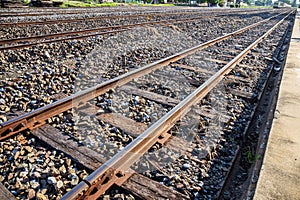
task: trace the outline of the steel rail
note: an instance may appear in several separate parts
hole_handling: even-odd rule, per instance
[[[182,8],[184,9],[173,7],[156,7],[159,8],[154,11],[151,7],[144,7],[140,6],[133,9],[132,8],[130,9],[119,7],[110,8],[106,7],[101,7],[103,8],[98,7],[80,8],[70,7],[67,9],[54,7],[50,8],[49,7],[45,7],[42,9],[34,8],[30,8],[26,10],[19,11],[13,10],[9,12],[5,10],[0,10],[0,16],[3,15],[12,14],[13,16],[19,14],[41,14],[41,15],[49,13],[62,14],[71,14],[90,13],[94,13],[123,12],[128,12],[126,13],[133,12],[152,12],[154,13],[167,11],[174,12],[181,12],[182,10],[187,11],[193,12],[202,11],[207,12],[216,11],[220,11],[220,9],[198,8]],[[261,8],[263,9],[252,8],[247,10],[271,10],[268,8]],[[234,10],[245,10],[242,8],[238,8]],[[230,8],[225,8],[226,10],[230,10]]]
[[[197,11],[189,11],[187,12],[181,12],[157,13],[153,13],[124,15],[118,15],[106,16],[108,15],[103,16],[84,18],[73,19],[59,20],[52,20],[38,21],[26,22],[6,23],[0,23],[0,26],[13,26],[32,25],[38,25],[43,24],[41,25],[47,24],[66,23],[84,21],[89,21],[93,20],[97,21],[105,19],[130,18],[151,16],[161,16],[172,15],[191,14],[207,14],[207,11],[195,12]],[[248,12],[240,10],[233,10],[235,11],[230,10],[230,12],[234,12],[234,13],[238,12],[245,13],[252,13],[261,12],[261,10],[248,11]],[[212,11],[214,12],[209,12],[210,14],[213,13],[217,13],[221,11]]]
[[[27,44],[23,44],[10,46],[0,47],[0,51],[6,50],[10,50],[23,48],[32,46],[42,44],[46,44],[56,42],[71,40],[77,39],[81,39],[94,36],[104,35],[117,33],[126,31],[131,29],[132,28],[129,28],[125,29],[121,29],[109,31],[101,32],[94,33],[77,36],[75,36],[63,38],[58,39],[50,40],[41,41]]]
[[[8,23],[0,23],[0,26],[13,26],[30,25],[49,24],[66,23],[84,21],[97,20],[109,19],[128,18],[140,17],[153,16],[162,16],[171,15],[190,14],[207,14],[204,12],[189,12],[175,13],[169,12],[171,13],[149,13],[143,14],[125,15],[113,15],[109,16],[109,15],[95,17],[83,18],[74,19],[56,20],[37,21],[28,22],[24,22]]]
[[[91,11],[91,10],[84,9],[86,10],[80,10],[72,12],[64,11],[66,12],[58,12],[56,11],[60,11],[58,10],[63,11],[63,9],[59,9],[55,10],[42,11],[28,12],[0,12],[0,17],[16,17],[14,16],[21,17],[33,16],[37,16],[46,15],[44,16],[51,15],[67,15],[78,14],[93,13],[98,13],[100,12],[94,12],[95,10],[95,9]],[[113,10],[113,12],[124,12],[124,9],[115,9],[117,10]],[[112,11],[103,11],[99,9],[95,11],[101,11],[100,13],[105,13],[110,12]],[[90,12],[87,12],[88,11]]]
[[[114,26],[108,27],[102,27],[95,29],[88,29],[80,31],[67,32],[52,34],[36,36],[19,38],[8,39],[0,40],[0,44],[8,44],[18,42],[27,42],[33,40],[43,39],[48,38],[55,38],[63,36],[76,35],[82,33],[94,32],[95,31],[115,29],[122,28],[126,28],[138,26],[142,26],[152,24],[163,24],[167,22],[171,22],[176,21],[174,22],[180,23],[188,21],[192,21],[196,20],[201,19],[201,17],[199,17],[194,18],[188,18],[180,20],[172,19],[173,20],[156,21],[141,23],[125,25]],[[70,38],[54,39],[46,41],[41,41],[33,43],[22,44],[9,46],[0,47],[0,51],[7,50],[18,49],[28,47],[39,44],[63,41],[75,39],[80,39],[93,36],[99,35],[103,35],[111,33],[115,33],[124,31],[125,29],[123,30],[116,30],[109,32],[104,32],[92,34],[78,36],[68,37]],[[275,16],[281,15],[279,14],[269,18],[277,17]]]
[[[41,15],[49,13],[60,14],[78,14],[85,13],[83,14],[90,13],[99,13],[116,12],[127,12],[142,11],[144,10],[134,10],[116,9],[115,8],[111,9],[111,8],[104,10],[98,7],[99,8],[82,8],[76,9],[75,7],[66,9],[62,8],[57,8],[53,7],[53,9],[49,9],[49,7],[44,7],[44,9],[40,9],[34,8],[32,9],[30,8],[24,11],[25,10],[19,11],[13,11],[7,12],[9,11],[4,11],[0,10],[0,16],[4,15],[8,15],[11,14],[11,16],[19,16],[16,14],[35,14],[37,13]]]
[[[200,19],[203,17],[195,17],[191,18],[185,18],[180,20],[174,19],[168,20],[152,21],[140,23],[129,24],[125,25],[121,25],[105,27],[101,27],[97,28],[74,31],[58,33],[42,35],[33,36],[29,37],[24,37],[18,38],[6,39],[0,40],[0,44],[9,44],[17,42],[26,42],[28,41],[40,39],[55,38],[63,36],[67,36],[79,34],[94,32],[99,31],[115,29],[124,28],[128,28],[132,27],[149,25],[156,24],[160,24],[170,22],[186,21],[198,19]]]
[[[17,49],[28,47],[35,45],[63,41],[75,39],[80,39],[93,36],[102,35],[121,32],[132,29],[129,27],[146,26],[144,25],[155,24],[164,24],[167,22],[172,22],[170,21],[172,20],[167,20],[165,21],[157,21],[151,22],[141,23],[126,25],[114,26],[97,28],[100,30],[92,29],[91,29],[80,31],[69,32],[45,35],[22,38],[18,38],[10,39],[0,40],[0,44],[7,42],[7,44],[15,42],[27,42],[33,40],[43,39],[48,38],[54,38],[52,37],[53,35],[55,39],[61,36],[76,35],[80,33],[93,32],[97,32],[90,34],[77,36],[73,36],[64,38],[48,40],[40,41],[32,43],[22,44],[20,44],[9,46],[0,47],[0,51],[8,50]],[[201,18],[186,18],[188,19],[180,20],[173,20],[172,21],[176,21],[176,23],[182,23],[188,21],[192,21],[200,19]],[[112,29],[118,29],[116,30],[102,32],[98,32],[98,31],[105,30],[109,30]],[[122,28],[126,28],[127,29],[122,29]]]
[[[28,13],[24,14],[13,14],[15,15],[9,14],[1,14],[0,17],[6,17],[19,16],[17,17],[26,16],[32,16],[47,15],[56,15],[54,13],[50,14],[50,13],[43,14],[39,13]]]
[[[80,31],[68,32],[64,32],[67,34],[61,33],[53,34],[49,35],[44,35],[35,37],[35,36],[31,37],[10,39],[0,40],[0,44],[5,42],[8,41],[7,43],[20,42],[25,42],[25,38],[30,40],[26,40],[26,42],[28,41],[41,39],[48,38],[54,38],[51,36],[55,35],[54,39],[60,37],[60,35],[65,36],[72,35],[76,35],[78,36],[73,36],[64,38],[48,40],[40,41],[32,43],[22,44],[20,44],[9,46],[0,47],[0,51],[7,50],[18,49],[33,46],[33,45],[44,44],[69,40],[78,39],[82,39],[88,37],[113,33],[116,33],[121,32],[132,29],[129,27],[146,26],[144,25],[155,24],[164,24],[167,22],[175,21],[177,23],[182,23],[188,21],[192,21],[200,19],[201,18],[186,18],[188,19],[178,20],[174,20],[158,21],[142,23],[126,25],[115,26],[109,27],[104,27],[98,28],[99,30],[98,31],[94,29],[96,33],[89,34],[83,35],[78,35],[78,33],[92,32],[91,29]],[[101,30],[99,29],[103,30],[118,29],[116,30],[101,32],[97,32]],[[15,40],[12,42],[8,42],[12,40]],[[126,28],[127,29],[122,29],[122,28]]]
[[[171,22],[182,22],[203,19],[203,17],[193,17],[191,18],[186,18],[178,20],[179,19],[173,19],[156,21],[152,21],[140,23],[130,24],[124,25],[120,25],[105,27],[101,27],[97,28],[74,31],[58,33],[41,35],[26,37],[15,38],[5,39],[0,40],[0,44],[9,44],[19,42],[26,42],[39,39],[55,38],[63,36],[67,36],[85,33],[107,30],[124,28],[128,28],[132,27],[150,25],[157,24],[161,24]],[[0,50],[2,49],[3,50],[1,47]]]
[[[140,68],[134,70],[104,82],[95,86],[82,91],[35,110],[12,119],[0,124],[0,141],[22,131],[28,129],[30,130],[35,128],[44,124],[46,120],[61,113],[74,107],[79,107],[84,104],[88,101],[118,86],[121,86],[132,80],[132,79],[140,77],[155,70],[185,57],[195,52],[231,37],[234,35],[239,34],[260,24],[270,20],[278,15],[272,17],[253,24],[233,32],[198,45],[175,54]]]
[[[12,13],[4,12],[0,13],[0,17],[13,17],[18,16],[16,17],[24,16],[24,17],[28,16],[32,16],[49,15],[65,15],[80,14],[93,13],[97,13],[99,12],[94,12],[89,10],[91,12],[86,12],[87,10],[84,10],[84,11],[77,12],[79,11],[73,12],[63,12],[49,11],[35,12],[29,13],[31,12],[26,13],[26,12],[21,13],[19,12],[10,12]],[[127,12],[123,10],[125,9],[113,10],[113,12]],[[99,13],[107,13],[111,11],[106,11],[97,10],[102,12]],[[154,12],[152,11],[148,13],[150,14],[151,13],[157,13],[159,12]],[[192,10],[189,12],[198,12],[193,10]],[[178,12],[179,11],[175,11],[173,10],[174,13]],[[202,11],[208,12],[210,12],[206,10],[204,10]],[[139,10],[136,11],[139,12]]]
[[[87,10],[81,10],[72,12],[57,12],[57,10],[49,11],[50,10],[46,11],[37,12],[39,11],[31,12],[0,12],[0,17],[13,17],[18,16],[16,17],[25,16],[23,17],[30,16],[50,15],[67,15],[84,14],[89,13],[89,14],[93,13],[97,13],[104,14],[111,12],[112,11],[104,10],[99,10],[100,9],[92,10],[88,10],[90,12],[87,12]],[[184,11],[188,13],[201,13],[222,12],[225,10],[207,10],[204,9],[200,10],[193,10],[185,9]],[[176,13],[183,12],[180,10],[166,10],[152,11],[150,9],[146,10],[147,14],[153,14],[166,12],[166,11],[170,13]],[[130,13],[130,12],[135,13],[141,12],[145,13],[145,10],[134,10],[129,12],[127,11],[123,9],[116,9],[118,10],[113,10],[113,12],[119,12]],[[234,10],[230,9],[226,9],[226,11],[235,12],[245,11],[243,10],[245,9],[238,9]],[[250,9],[250,11],[256,10],[257,11],[262,10],[260,11],[267,10],[269,9],[265,8],[263,9]]]
[[[106,189],[108,188],[113,184],[114,184],[119,177],[127,173],[130,169],[131,165],[137,161],[140,157],[152,147],[161,136],[171,128],[176,121],[177,121],[190,110],[190,108],[198,102],[208,94],[223,78],[227,74],[259,43],[266,37],[272,33],[274,29],[278,27],[294,10],[277,23],[262,36],[260,37],[216,73],[170,111],[155,123],[114,156],[91,174],[83,181],[81,182],[61,198],[63,200],[68,200],[80,198],[79,195],[84,193],[83,198],[86,199],[95,199],[105,192],[101,189],[102,183]]]
[[[260,88],[263,90],[258,94],[257,99],[259,100],[256,104],[253,109],[253,112],[251,112],[249,122],[247,123],[245,128],[243,132],[243,141],[247,140],[246,139],[249,135],[248,133],[251,128],[256,120],[255,117],[256,114],[260,115],[259,114],[258,110],[261,105],[264,104],[264,99],[262,99],[266,96],[270,96],[269,91],[268,85],[269,85],[271,80],[275,74],[274,67],[267,72],[266,80],[265,81]],[[232,179],[230,178],[226,178],[224,182],[223,186],[219,191],[216,199],[221,199],[221,197],[224,193],[232,181]],[[260,145],[257,145],[257,146],[256,150],[252,153],[256,152],[254,153],[258,155],[264,155],[260,153],[257,150],[261,151],[262,149]],[[288,33],[290,29],[286,29],[285,32],[282,37],[281,40],[287,38]],[[248,188],[249,189],[245,191],[241,197],[246,197],[240,199],[245,199],[247,198],[246,193],[248,193],[250,188]],[[265,137],[265,134],[259,134],[258,144],[261,139]],[[280,42],[280,45],[277,46],[278,49],[282,49],[284,42]],[[279,51],[274,55],[273,53],[273,57],[278,58],[281,51]],[[280,65],[284,68],[284,63],[286,63],[286,56],[284,60],[285,61],[282,61]],[[239,156],[234,157],[237,159],[236,162],[241,159]],[[275,98],[271,100],[273,103],[277,101]],[[266,125],[265,124],[262,119],[262,126]],[[283,73],[284,70],[280,70],[279,74],[280,73]],[[238,150],[238,155],[241,151],[241,149]],[[272,111],[267,115],[271,115]],[[234,176],[234,169],[232,175]],[[257,163],[256,161],[254,165],[258,164]],[[252,181],[249,185],[249,187],[252,183]],[[264,160],[262,159],[264,158],[260,159],[258,160]],[[269,108],[270,104],[268,104]],[[286,52],[287,54],[287,49]],[[254,179],[249,179],[252,180]]]

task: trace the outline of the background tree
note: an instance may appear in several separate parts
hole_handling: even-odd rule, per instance
[[[244,2],[249,5],[251,4],[251,0],[245,0]]]
[[[291,5],[291,4],[290,0],[280,0],[280,1],[288,4]]]
[[[272,5],[273,1],[272,3],[272,0],[266,0],[265,5],[268,6]]]
[[[221,1],[219,0],[207,0],[207,3],[212,4],[217,4]]]

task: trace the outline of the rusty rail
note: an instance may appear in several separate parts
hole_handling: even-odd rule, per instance
[[[151,12],[142,14],[119,15],[108,15],[95,17],[83,18],[71,19],[59,20],[55,20],[35,21],[26,22],[8,23],[0,23],[0,27],[3,26],[13,26],[32,25],[38,25],[51,24],[64,23],[68,23],[84,21],[90,21],[95,20],[97,21],[105,19],[111,19],[126,18],[143,17],[152,16],[150,17],[157,16],[175,15],[190,14],[207,14],[208,11],[204,11],[202,10],[201,12],[191,11],[183,12],[179,12],[159,13],[155,13]],[[253,13],[260,12],[263,10],[261,9],[257,10],[254,10],[250,12],[249,11],[245,12],[244,10],[227,10],[225,11],[230,11],[232,13],[239,13],[237,12],[246,13]],[[221,11],[219,11],[211,11],[208,13],[217,13]]]
[[[30,43],[24,44],[20,44],[9,46],[0,47],[0,51],[7,50],[18,49],[33,46],[33,45],[44,44],[55,42],[70,40],[77,39],[83,39],[83,38],[95,36],[100,35],[104,35],[108,34],[121,32],[129,30],[132,27],[142,26],[156,24],[163,24],[169,22],[175,21],[179,23],[183,22],[196,20],[201,18],[186,18],[188,19],[178,20],[174,20],[154,21],[150,22],[140,23],[125,25],[106,27],[102,27],[94,29],[88,29],[80,31],[65,32],[61,33],[52,34],[35,36],[29,37],[17,38],[0,40],[0,44],[9,44],[17,42],[26,42],[34,40],[52,38],[58,38],[60,39],[54,39],[41,41]],[[82,35],[77,35],[80,34],[89,33],[92,32],[96,32],[94,33]],[[103,30],[111,30],[111,31],[99,32],[97,31],[101,31]],[[62,36],[71,36],[71,37],[60,38]],[[117,30],[112,30],[110,29],[115,29]]]
[[[48,39],[52,39],[51,41],[40,41],[35,43],[19,44],[21,45],[6,46],[0,47],[0,50],[16,49],[21,48],[27,47],[35,45],[42,43],[56,42],[59,41],[75,39],[88,37],[98,35],[102,35],[111,33],[120,32],[119,30],[113,30],[115,29],[123,29],[135,27],[140,26],[150,25],[157,24],[162,24],[172,22],[178,22],[178,23],[195,20],[202,19],[202,17],[194,17],[190,18],[185,18],[180,20],[172,19],[168,20],[152,21],[142,23],[138,23],[125,25],[121,25],[106,27],[101,27],[92,29],[88,29],[77,31],[64,32],[60,33],[41,35],[26,37],[15,38],[5,39],[0,40],[1,45],[5,44],[10,44],[20,42],[27,42],[35,40]],[[107,32],[103,32],[92,34],[77,36],[75,36],[67,38],[57,39],[53,39],[54,38],[58,38],[64,36],[69,36],[88,33],[101,31],[105,31],[106,30],[111,30],[113,31]]]
[[[79,34],[88,33],[99,31],[116,29],[125,28],[127,28],[141,26],[156,24],[159,24],[171,22],[177,22],[188,21],[192,20],[201,19],[201,17],[196,17],[194,18],[187,18],[179,20],[175,19],[170,20],[152,21],[141,23],[130,24],[124,25],[111,26],[107,27],[102,27],[90,29],[88,29],[76,31],[65,32],[52,34],[40,35],[28,37],[22,37],[18,38],[6,39],[0,40],[0,44],[9,44],[19,42],[25,42],[40,39],[55,38],[63,36],[67,36]]]
[[[154,21],[150,22],[140,23],[125,25],[106,27],[102,27],[94,29],[88,29],[80,31],[65,32],[61,33],[52,34],[36,36],[19,38],[8,39],[0,40],[0,44],[9,44],[17,42],[26,42],[34,40],[53,38],[58,38],[60,39],[53,39],[47,40],[24,44],[20,44],[9,46],[0,47],[0,51],[7,50],[18,49],[33,46],[33,45],[44,44],[55,42],[70,40],[77,39],[82,39],[88,37],[107,34],[114,33],[122,32],[128,30],[133,27],[149,25],[156,24],[163,24],[174,21],[179,23],[201,19],[201,17],[197,18],[188,18],[180,20],[172,20]],[[96,32],[94,33],[82,35],[77,35],[80,34],[89,33],[92,32]],[[111,31],[99,32],[97,31],[101,31],[103,30],[111,30]],[[62,36],[69,36],[71,37],[66,37],[60,38]],[[112,30],[110,29],[115,29],[117,30]]]
[[[32,16],[49,15],[64,15],[81,14],[85,14],[87,10],[81,10],[83,11],[65,12],[50,11],[34,12],[27,12],[29,13],[23,12],[24,13],[16,12],[4,12],[0,13],[0,17],[12,17],[19,16],[17,17],[24,16]],[[151,15],[154,14],[159,13],[161,12],[156,12],[150,11],[152,12],[148,12],[147,15]],[[113,10],[114,12],[116,11],[121,12],[125,10]],[[191,10],[190,13],[196,12],[198,11],[195,11]],[[177,11],[173,11],[173,13],[177,13]],[[102,14],[103,12],[104,11],[99,10],[97,11],[101,11]],[[109,11],[104,12],[104,13],[108,13]],[[137,10],[138,12],[143,10]],[[206,10],[205,12],[210,12]],[[19,24],[15,24],[13,25],[17,25]],[[8,22],[7,25],[9,25]],[[95,13],[94,11],[93,13]],[[89,19],[88,17],[87,19]],[[82,20],[84,20],[83,18]]]
[[[150,17],[157,16],[176,15],[187,14],[205,14],[208,12],[206,11],[197,12],[193,11],[188,11],[186,12],[173,12],[165,13],[167,12],[162,13],[160,12],[154,13],[152,12],[140,14],[118,15],[108,15],[95,17],[83,18],[72,19],[56,20],[35,21],[26,22],[8,23],[0,23],[0,26],[13,26],[32,25],[42,25],[47,24],[66,23],[84,21],[98,20],[109,19],[128,18],[140,17],[143,17],[152,16]],[[240,10],[236,11],[236,10],[233,12],[240,12]]]
[[[223,78],[227,74],[260,42],[266,37],[271,34],[273,30],[279,26],[293,11],[288,14],[263,35],[245,49],[198,88],[185,99],[176,106],[164,116],[145,131],[122,150],[109,160],[91,174],[83,181],[76,186],[69,192],[62,197],[62,200],[77,199],[77,198],[84,199],[95,199],[105,192],[110,186],[117,182],[119,184],[131,174],[130,167],[134,163],[157,142],[159,137],[164,137],[164,135],[173,125],[173,124],[189,111],[192,106],[207,95]],[[83,196],[79,195],[83,193]]]
[[[6,50],[10,50],[23,48],[32,46],[42,44],[48,44],[48,43],[64,41],[77,39],[81,39],[94,36],[104,35],[116,33],[123,32],[131,29],[129,28],[125,29],[120,29],[109,31],[100,32],[88,34],[76,36],[74,36],[62,38],[51,40],[40,41],[26,44],[15,45],[11,46],[0,47],[0,51]]]
[[[18,49],[33,46],[33,45],[44,44],[69,40],[78,39],[82,39],[88,37],[107,34],[114,33],[122,32],[134,27],[141,26],[157,24],[163,24],[172,22],[176,22],[180,23],[188,21],[192,21],[200,19],[202,19],[202,17],[195,17],[191,18],[187,18],[179,20],[173,19],[170,20],[152,21],[142,23],[138,23],[125,25],[112,26],[108,27],[103,27],[91,29],[85,29],[85,30],[65,32],[52,34],[40,35],[28,37],[24,37],[7,39],[0,40],[0,45],[6,44],[5,45],[19,42],[23,42],[24,44],[18,44],[10,46],[4,46],[0,47],[0,51]],[[32,41],[35,40],[40,40],[43,39],[51,39],[49,40],[44,40],[36,42],[30,43],[25,43],[26,42]],[[65,36],[71,36],[69,37],[63,38],[59,38],[60,37],[64,37]],[[277,15],[269,18],[272,18],[277,16],[281,14]],[[77,35],[79,34],[84,34],[86,35]],[[104,31],[106,32],[98,32],[100,31]],[[110,31],[105,31],[106,30],[112,30]],[[92,34],[85,34],[86,33],[90,33]],[[54,39],[54,38],[58,38],[60,39]]]
[[[224,40],[234,35],[239,34],[243,32],[269,20],[277,16],[277,15],[272,17],[253,24],[236,31],[214,39],[201,44],[186,50],[180,52],[155,62],[112,79],[80,92],[62,99],[33,111],[12,119],[4,123],[0,124],[0,141],[7,138],[22,131],[27,129],[31,130],[45,124],[46,120],[61,113],[74,107],[79,107],[83,105],[88,101],[104,93],[109,90],[125,84],[135,78],[141,77],[142,76],[161,67],[165,66],[173,62],[175,62],[197,51]]]

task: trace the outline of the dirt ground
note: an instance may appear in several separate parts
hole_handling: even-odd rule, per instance
[[[254,198],[256,200],[282,199],[293,200],[300,199],[300,11],[298,8],[297,16],[294,27],[286,64],[281,84],[278,102],[276,112],[271,131],[265,156],[256,191]]]

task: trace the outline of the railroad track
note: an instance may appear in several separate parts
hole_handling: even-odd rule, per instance
[[[171,138],[167,146],[175,146],[179,145],[178,140],[169,131],[179,119],[183,119],[190,110],[197,113],[191,106],[195,105],[209,93],[225,78],[225,80],[234,77],[234,80],[247,81],[246,78],[237,77],[241,71],[235,70],[235,66],[239,64],[253,49],[287,19],[294,11],[267,19],[226,35],[220,37],[197,46],[117,77],[96,86],[57,101],[51,104],[15,118],[1,124],[0,139],[4,140],[28,129],[37,137],[45,141],[52,146],[61,150],[89,169],[96,170],[65,195],[62,199],[72,199],[80,197],[93,199],[99,196],[114,184],[120,185],[145,199],[141,191],[152,191],[151,195],[163,195],[159,197],[190,198],[187,194],[181,194],[166,187],[161,186],[149,179],[135,173],[130,167],[156,143],[164,144]],[[125,133],[130,133],[136,138],[110,159],[106,163],[103,157],[84,147],[79,147],[76,143],[61,141],[57,141],[57,138],[63,138],[58,131],[45,124],[49,119],[69,110],[75,108],[86,114],[91,111],[83,110],[99,110],[87,102],[114,88],[138,96],[169,106],[168,113],[162,116],[148,128],[127,119],[116,113],[104,113],[100,119],[117,127],[125,129]],[[131,81],[150,73],[157,73],[159,78],[168,77],[180,81],[181,77],[173,77],[165,72],[171,69],[187,71],[203,76],[205,80],[196,81],[188,80],[189,86],[193,92],[182,101],[177,98],[160,95],[134,88],[133,85],[144,84],[137,82],[128,85]],[[187,65],[186,63],[194,63],[189,59],[200,55],[211,63],[211,69],[204,69],[200,67]],[[251,102],[253,101],[252,93],[232,91],[230,92]],[[271,69],[258,68],[252,69],[255,73],[262,73]],[[240,148],[236,145],[233,149],[235,150],[229,163],[234,162],[234,157]],[[185,146],[182,151],[192,159],[192,155]],[[239,67],[251,69],[250,64],[245,62]],[[202,109],[201,114],[209,118],[209,114]],[[142,188],[140,183],[147,183],[148,189]],[[199,158],[194,158],[195,163],[203,163]],[[221,115],[222,120],[228,120],[228,116]],[[236,38],[244,39],[236,45]],[[158,71],[164,67],[170,68],[167,70]],[[154,193],[161,188],[160,193]],[[124,126],[130,122],[131,126]],[[228,52],[232,48],[236,50]],[[252,92],[259,92],[254,89]],[[225,179],[221,183],[224,185]],[[262,28],[265,32],[261,33]],[[102,164],[100,168],[96,167]],[[161,170],[158,166],[157,170]]]
[[[273,65],[274,70],[268,72],[266,80],[263,85],[264,90],[259,95],[260,101],[254,107],[255,112],[252,117],[252,119],[247,128],[244,139],[244,145],[239,154],[236,162],[237,167],[233,170],[231,175],[222,194],[233,196],[240,196],[243,198],[253,198],[255,191],[258,177],[262,166],[265,149],[264,146],[266,145],[268,138],[269,130],[271,129],[272,123],[274,117],[281,78],[284,71],[283,69],[286,62],[287,51],[293,28],[294,23],[290,23],[288,28],[283,31],[282,38],[278,43],[277,48],[273,54],[273,58],[275,61]],[[251,161],[252,165],[243,165],[243,161],[248,159],[247,155],[249,148],[253,155],[260,157]],[[241,178],[241,171],[247,172],[247,177],[245,176]],[[245,179],[242,181],[239,179]],[[259,119],[261,120],[254,120]]]
[[[66,15],[87,14],[106,14],[111,12],[112,11],[130,15],[131,14],[145,13],[152,14],[157,14],[165,12],[171,12],[175,14],[180,12],[195,13],[199,12],[198,8],[189,9],[191,8],[184,9],[180,9],[172,7],[167,8],[165,7],[158,9],[157,8],[154,12],[151,8],[147,7],[140,7],[136,9],[132,9],[128,12],[128,8],[120,9],[113,8],[105,9],[101,8],[101,9],[97,8],[93,9],[77,10],[73,9],[75,10],[71,12],[57,12],[60,10],[64,10],[62,9],[55,9],[57,10],[43,12],[43,11],[37,12],[39,11],[33,12],[19,12],[21,11],[13,12],[15,11],[7,12],[0,12],[0,16],[3,17],[25,17],[29,16],[30,17],[34,16],[61,15]],[[219,10],[205,9],[202,8],[201,11],[202,13],[219,12],[221,12]],[[243,11],[243,9],[238,9],[234,10],[230,9],[224,9],[224,11],[226,10],[227,11],[231,10],[232,13]],[[267,10],[268,9],[251,9],[254,10],[260,11]]]
[[[149,11],[141,12],[143,11],[137,12],[135,12],[127,14],[126,12],[124,13],[119,13],[113,14],[109,13],[109,15],[103,15],[107,13],[100,13],[101,15],[97,17],[89,17],[85,19],[87,20],[91,20],[100,19],[100,17],[106,18],[113,17],[111,18],[129,17],[127,18],[138,16],[136,17],[145,16],[160,16],[166,14],[174,15],[183,14],[189,14],[208,13],[204,11],[192,11],[194,10],[186,11],[182,11],[178,12],[174,11],[171,10],[166,13],[161,11]],[[71,19],[63,20],[65,19],[57,20],[44,20],[45,24],[58,23],[63,23],[76,22],[85,20],[84,18],[81,18],[77,19]],[[26,22],[10,23],[1,23],[1,26],[12,26],[38,24],[43,24],[43,21],[30,21]],[[71,13],[74,14],[81,14],[80,12],[78,13]],[[95,14],[94,11],[92,14],[96,15]]]
[[[163,24],[173,22],[183,22],[195,20],[200,19],[198,18],[186,18],[188,19],[176,20],[166,20],[150,22],[140,23],[116,26],[107,27],[103,27],[85,30],[68,32],[54,34],[35,36],[23,38],[8,39],[0,40],[0,44],[4,44],[21,43],[28,43],[29,41],[45,39],[49,39],[50,37],[50,40],[42,41],[35,42],[27,44],[20,44],[0,47],[0,50],[17,49],[21,48],[28,47],[39,44],[70,40],[76,39],[80,39],[93,36],[102,35],[121,32],[128,30],[130,28],[148,25],[161,24]],[[66,37],[66,38],[56,39],[52,39],[54,38],[58,38],[61,37]],[[79,34],[87,34],[83,35],[79,35]],[[99,32],[101,31],[106,31],[104,32]],[[65,36],[70,36],[72,37],[67,37]],[[107,31],[107,30],[111,30],[112,31]],[[91,33],[89,34],[85,33]]]
[[[203,18],[201,17],[194,17],[190,18],[186,18],[178,20],[178,19],[163,20],[155,21],[150,21],[141,23],[137,23],[124,25],[119,25],[107,27],[102,27],[90,29],[75,31],[65,32],[53,34],[42,35],[27,37],[20,38],[6,39],[0,40],[0,44],[3,47],[0,47],[0,51],[12,49],[18,49],[28,47],[39,44],[45,44],[53,42],[65,41],[67,40],[80,39],[100,35],[104,35],[114,33],[122,32],[132,28],[137,27],[151,25],[159,25],[157,24],[167,25],[170,23],[184,23],[189,21],[193,21],[198,20]],[[36,41],[31,43],[30,41]],[[14,45],[7,45],[12,44]]]
[[[57,9],[49,10],[51,9],[46,9],[46,11],[42,10],[37,11],[35,8],[35,12],[23,12],[17,11],[5,12],[0,12],[0,16],[3,17],[8,17],[35,16],[57,15],[67,15],[93,13],[105,13],[110,12],[113,10],[115,12],[121,12],[128,13],[128,10],[132,10],[129,12],[135,12],[133,11],[139,12],[143,12],[147,11],[150,13],[157,13],[157,11],[151,11],[151,8],[147,7],[139,7],[138,9],[126,8],[121,9],[111,8],[103,8],[75,9],[71,9],[69,8],[67,12],[63,9]],[[163,8],[173,12],[177,12],[177,10],[173,8]],[[192,12],[194,11],[190,9],[186,9],[191,11]],[[178,8],[179,12],[182,10]],[[63,11],[61,12],[58,11]]]
[[[35,25],[53,24],[62,23],[80,22],[83,21],[93,21],[107,19],[129,18],[140,17],[149,17],[149,16],[153,17],[171,15],[175,15],[173,16],[179,15],[194,14],[192,15],[199,14],[208,14],[207,12],[201,11],[186,11],[184,12],[167,12],[159,13],[153,12],[138,14],[113,15],[105,16],[90,17],[71,19],[52,20],[34,21],[25,22],[7,23],[0,23],[0,27],[3,26],[7,26],[9,27],[14,26]],[[236,13],[241,13],[239,12],[250,14],[248,10],[248,12],[246,12],[242,10],[233,10],[235,11],[229,10],[225,10],[225,12]],[[258,10],[253,10],[252,13],[257,13],[263,11],[260,9]],[[221,11],[215,11],[211,12],[210,10],[209,14],[214,13],[218,13]]]
[[[97,17],[90,17],[85,19],[88,20],[93,20],[101,18],[99,17],[107,18],[111,17],[115,18],[119,18],[121,16],[127,16],[128,18],[136,16],[150,16],[150,15],[154,16],[159,15],[157,16],[164,15],[164,13],[163,12],[151,11],[147,11],[143,12],[132,13],[128,14],[124,13],[119,13],[113,14],[109,13],[109,15],[102,15],[107,13],[100,13],[101,15]],[[20,22],[12,24],[10,23],[1,23],[1,26],[17,26],[22,25],[39,24],[43,24],[43,21],[31,21],[29,22]],[[174,12],[172,11],[167,13],[171,14],[175,14],[173,15],[182,14],[191,14],[196,13],[194,14],[200,13],[204,13],[204,11],[197,12],[195,11],[188,11]],[[81,18],[79,19],[58,20],[58,22],[63,23],[74,22],[86,20],[83,18]],[[46,20],[45,23],[48,24],[55,23],[55,21]],[[80,12],[78,13],[66,13],[67,14],[83,14]],[[44,16],[44,14],[42,13],[38,14]],[[55,14],[55,15],[58,13],[52,13],[52,15]],[[96,15],[95,14],[94,11],[92,14]],[[61,14],[65,14],[65,13],[61,13]],[[32,15],[27,15],[30,16]]]
[[[68,11],[67,11],[63,9],[54,9],[52,10],[46,9],[46,11],[42,10],[38,10],[34,9],[34,12],[23,12],[17,11],[5,12],[0,12],[0,16],[3,17],[15,17],[38,16],[57,15],[68,15],[86,13],[96,13],[101,12],[99,13],[111,12],[111,9],[107,10],[103,10],[103,8],[99,9],[100,8],[93,8],[95,9],[89,8],[91,9],[68,9]],[[123,9],[112,9],[117,12],[123,11],[125,10]],[[128,12],[128,10],[124,11],[126,12]]]
[[[83,21],[75,19],[69,20],[53,20],[49,23],[55,25],[49,26],[30,26],[25,29],[22,27],[12,27],[15,23],[5,23],[11,25],[8,27],[3,27],[1,31],[3,32],[2,44],[6,42],[8,43],[12,42],[8,39],[17,39],[15,38],[10,38],[14,35],[10,33],[17,32],[21,40],[28,36],[31,37],[37,37],[40,35],[50,35],[49,29],[53,29],[54,37],[55,33],[59,33],[68,32],[76,30],[82,30],[95,29],[95,27],[106,27],[113,24],[118,25],[123,25],[128,23],[126,19],[130,19],[132,23],[137,23],[153,21],[174,20],[180,18],[195,18],[203,16],[204,12],[193,12],[195,13],[187,12],[181,12],[173,14],[164,12],[166,13],[161,14],[157,14],[149,15],[145,14],[137,15],[118,15],[110,16],[98,17],[98,20],[94,20],[90,21],[86,16]],[[254,14],[262,11],[254,11],[252,12],[239,12],[238,11],[239,15],[246,14]],[[212,16],[217,15],[214,17],[220,16],[224,16],[224,13],[221,14],[217,12],[213,12],[208,15]],[[42,22],[43,25],[48,23],[44,19]],[[19,22],[16,24],[20,25],[23,24]],[[38,35],[34,32],[39,32],[40,34]],[[59,29],[55,26],[59,25]],[[65,24],[66,21],[69,24]],[[79,27],[76,29],[73,27]]]

